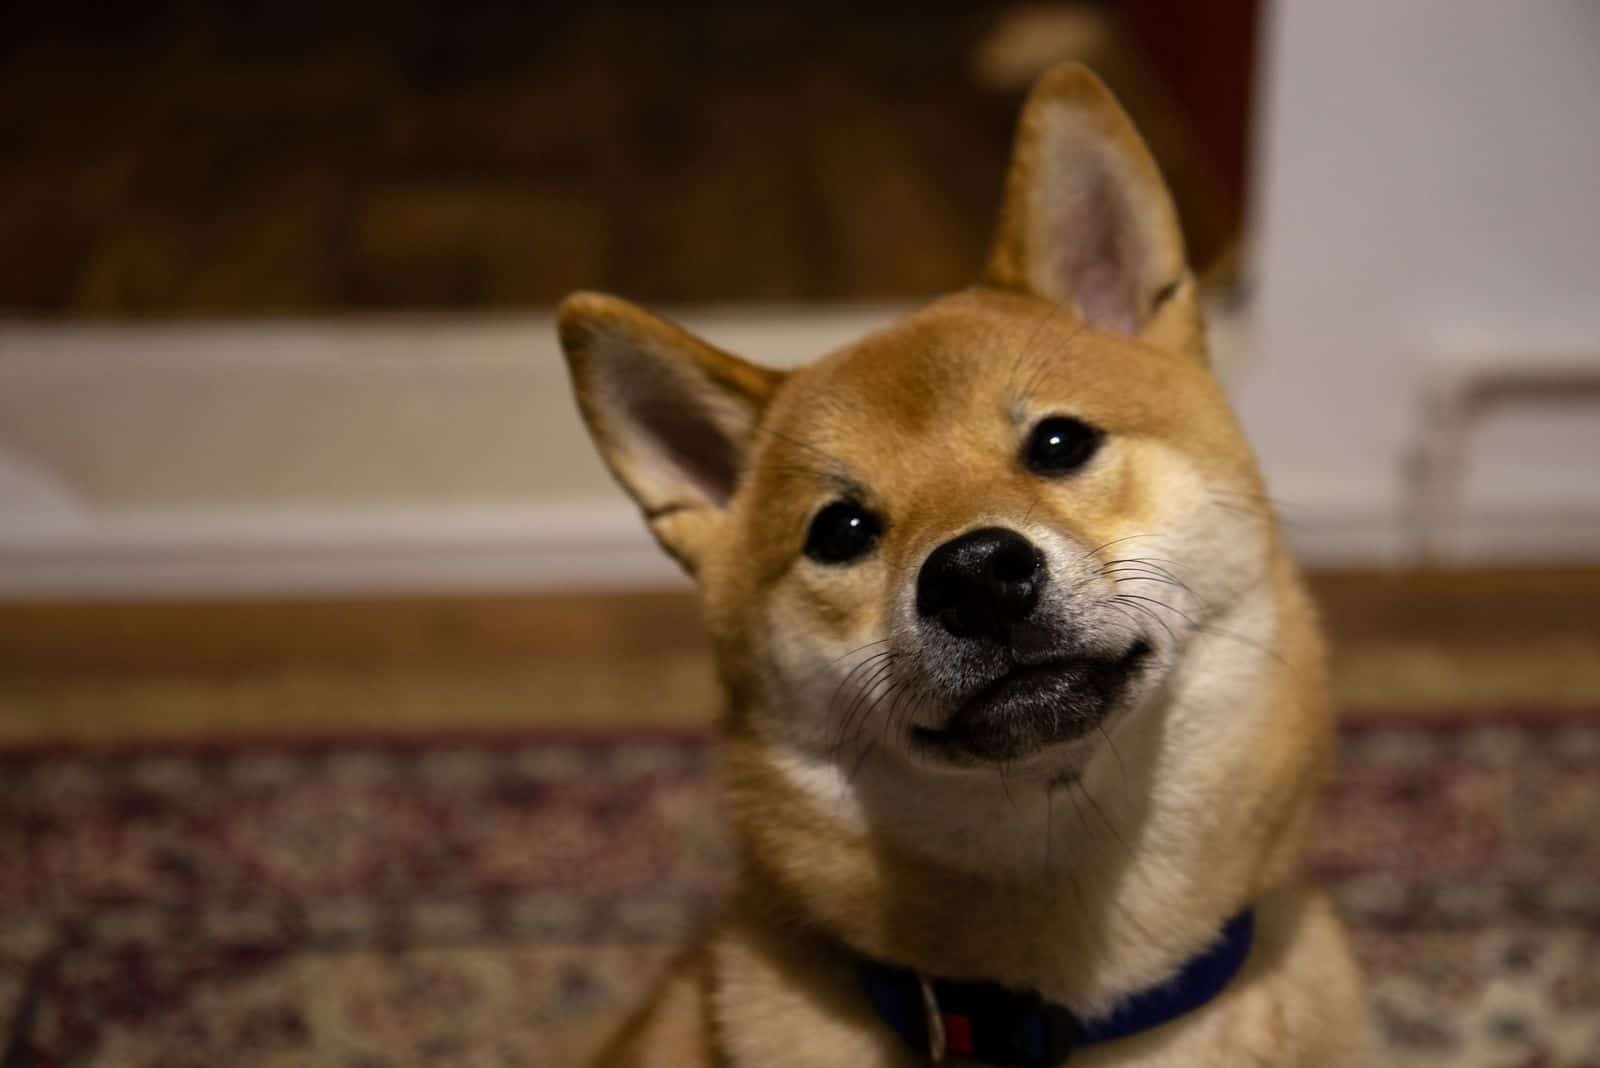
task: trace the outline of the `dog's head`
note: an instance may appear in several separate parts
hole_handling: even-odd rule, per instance
[[[788,375],[748,364],[620,300],[580,293],[562,305],[561,330],[583,412],[611,469],[640,504],[657,539],[698,578],[736,707],[800,750],[855,761],[867,747],[927,769],[950,771],[1051,760],[1159,688],[1190,634],[1241,584],[1259,578],[1272,534],[1252,460],[1209,369],[1200,311],[1173,205],[1152,159],[1111,95],[1084,68],[1057,68],[1036,87],[1024,114],[995,246],[984,282]]]
[[[639,503],[657,539],[698,579],[730,702],[723,767],[751,875],[861,950],[938,974],[980,975],[1083,1000],[1158,979],[1177,953],[1203,945],[1223,918],[1292,870],[1328,737],[1320,642],[1250,454],[1208,364],[1201,310],[1172,202],[1151,157],[1109,92],[1081,66],[1047,73],[1026,104],[991,259],[981,282],[793,373],[759,368],[615,298],[577,294],[562,306],[560,327],[582,411],[610,468]],[[1072,909],[1064,909],[1056,857],[1070,856]]]

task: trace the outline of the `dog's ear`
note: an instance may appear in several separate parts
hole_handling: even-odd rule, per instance
[[[1084,66],[1072,62],[1052,68],[1034,85],[1021,116],[996,237],[984,280],[990,284],[1025,291],[1075,308],[1082,318],[1097,327],[1129,335],[1179,334],[1165,321],[1173,303],[1194,304],[1194,282],[1188,270],[1176,209],[1155,162],[1132,123],[1105,85]]]
[[[696,572],[705,546],[737,485],[749,444],[767,403],[784,376],[726,354],[684,330],[625,301],[600,294],[577,293],[564,300],[558,311],[559,336],[568,361],[580,410],[608,468],[639,505],[656,539],[692,574]]]

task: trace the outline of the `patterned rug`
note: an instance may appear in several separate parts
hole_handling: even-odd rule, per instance
[[[673,949],[713,905],[726,870],[702,734],[632,734],[623,738],[542,737],[151,746],[119,751],[55,749],[0,754],[0,1067],[515,1066],[562,1064],[637,998]],[[1600,1066],[1600,723],[1505,716],[1491,724],[1355,725],[1343,733],[1342,776],[1327,798],[1314,866],[1343,901],[1372,977],[1377,1013],[1398,1066]]]

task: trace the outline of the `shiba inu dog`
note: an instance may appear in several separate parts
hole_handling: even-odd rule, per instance
[[[1041,78],[1024,109],[992,256],[981,282],[793,373],[762,369],[614,297],[578,293],[562,304],[559,327],[582,412],[610,469],[636,500],[656,538],[698,581],[728,703],[721,727],[722,782],[741,852],[740,883],[725,916],[602,1058],[603,1065],[896,1066],[940,1062],[1034,1065],[1354,1065],[1365,1060],[1366,1028],[1360,980],[1330,904],[1298,880],[1297,863],[1331,742],[1322,649],[1314,615],[1265,499],[1254,459],[1209,368],[1202,314],[1171,200],[1151,156],[1107,89],[1082,66],[1060,66]]]

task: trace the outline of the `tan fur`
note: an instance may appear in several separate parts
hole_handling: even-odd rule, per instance
[[[1027,105],[986,280],[788,376],[753,367],[617,299],[581,294],[562,306],[562,329],[581,408],[610,467],[641,504],[657,537],[698,579],[729,702],[723,725],[724,788],[743,857],[741,885],[723,923],[600,1063],[611,1065],[908,1065],[916,1063],[857,994],[843,946],[939,976],[989,978],[1095,1014],[1165,975],[1208,944],[1233,912],[1255,904],[1261,933],[1247,970],[1216,1003],[1157,1030],[1073,1056],[1081,1065],[1352,1065],[1362,1062],[1366,1028],[1359,981],[1332,909],[1297,879],[1308,815],[1329,756],[1331,736],[1319,629],[1263,493],[1254,460],[1208,367],[1201,313],[1169,198],[1149,154],[1104,87],[1081,67],[1047,73]],[[907,747],[911,726],[934,728],[943,712],[908,681],[887,703],[876,689],[915,657],[908,592],[921,563],[940,542],[989,524],[1016,529],[1044,546],[1085,625],[1109,643],[1143,635],[1158,649],[1159,670],[1095,733],[987,771],[933,767]],[[1096,459],[1069,478],[1045,481],[1018,463],[1019,443],[1033,422],[1055,412],[1081,417],[1106,432]],[[810,518],[843,495],[884,516],[883,536],[871,555],[846,567],[821,566],[800,555]],[[900,657],[875,674],[858,672],[874,644]],[[1131,587],[1153,608],[1110,599]],[[1119,578],[1114,559],[1147,560]]]

